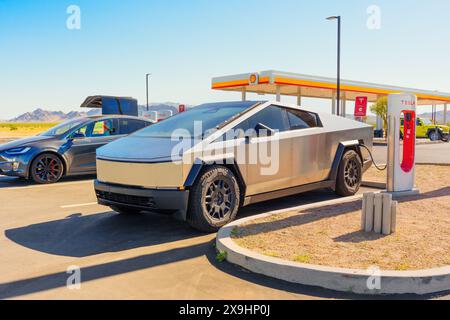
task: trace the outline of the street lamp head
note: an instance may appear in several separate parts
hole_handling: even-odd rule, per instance
[[[336,20],[340,19],[340,16],[332,16],[325,18],[330,21],[332,20]]]

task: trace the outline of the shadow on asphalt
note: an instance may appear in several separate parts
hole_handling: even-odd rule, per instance
[[[450,294],[444,293],[440,295],[417,296],[413,295],[383,296],[366,296],[332,291],[314,287],[294,284],[253,273],[226,262],[219,262],[215,259],[216,254],[213,241],[212,240],[181,248],[177,248],[161,252],[145,255],[123,260],[111,262],[88,267],[82,269],[83,275],[83,281],[91,281],[136,271],[143,270],[167,264],[174,263],[199,257],[206,256],[211,265],[221,272],[240,279],[249,282],[265,287],[301,295],[306,295],[319,298],[328,299],[346,299],[371,300],[375,299],[379,300],[388,298],[397,300],[410,299],[431,299]],[[43,291],[59,288],[66,286],[67,276],[67,272],[61,272],[8,283],[0,284],[0,299],[7,299]]]
[[[6,237],[17,244],[37,251],[55,255],[74,257],[85,257],[110,252],[118,252],[131,249],[150,246],[197,237],[200,233],[190,228],[187,223],[175,220],[170,216],[151,213],[136,215],[121,215],[114,212],[105,212],[86,216],[75,213],[63,219],[35,224],[5,231]],[[333,192],[326,190],[321,190],[274,201],[259,204],[240,209],[239,218],[293,206],[336,198]]]
[[[5,232],[7,238],[22,246],[41,252],[56,255],[81,258],[109,252],[118,252],[138,248],[152,246],[196,237],[200,234],[183,223],[175,220],[168,216],[153,214],[127,215],[121,215],[114,212],[106,212],[90,215],[74,214],[64,219],[46,222],[9,230]]]
[[[212,245],[208,242],[185,247],[173,249],[156,253],[144,255],[128,259],[100,264],[88,267],[82,268],[82,278],[83,282],[91,281],[140,270],[148,269],[154,267],[195,258],[204,255],[206,250]],[[65,287],[68,275],[66,272],[56,273],[8,283],[0,284],[0,299],[4,299],[16,297],[57,288]]]
[[[174,220],[169,216],[150,213],[132,216],[125,216],[110,212],[90,215],[73,214],[63,219],[7,230],[5,234],[7,238],[22,246],[44,253],[72,257],[86,257],[109,252],[118,252],[136,248],[152,246],[188,239],[193,239],[191,245],[117,261],[113,261],[83,268],[83,281],[90,281],[192,259],[197,257],[206,256],[210,264],[222,273],[262,286],[292,293],[312,296],[320,298],[355,299],[373,299],[373,297],[342,293],[290,283],[252,273],[226,262],[221,263],[217,262],[214,241],[205,240],[204,235],[188,227],[186,223]],[[16,297],[66,286],[67,274],[65,270],[61,272],[0,284],[0,299]],[[265,203],[244,208],[239,216],[241,217],[304,204],[336,198],[332,192],[323,190]],[[395,299],[419,299],[440,297],[437,295],[421,297],[408,295],[388,297]]]

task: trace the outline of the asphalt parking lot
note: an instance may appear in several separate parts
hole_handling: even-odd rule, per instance
[[[296,285],[253,274],[227,263],[220,263],[215,260],[214,235],[202,234],[167,216],[149,213],[136,216],[121,216],[114,213],[109,208],[97,205],[92,186],[92,177],[66,180],[56,185],[40,186],[19,180],[0,176],[0,298],[39,299],[280,299],[365,298],[315,288]],[[335,197],[331,191],[323,190],[252,206],[242,210],[241,217],[278,209],[331,199]],[[66,288],[66,282],[69,276],[66,271],[69,266],[81,267],[81,288],[73,290]],[[377,150],[375,157],[382,157],[383,149]],[[450,299],[449,295],[426,298]],[[450,143],[444,146],[450,150]]]
[[[418,163],[446,164],[450,163],[450,143],[439,143],[437,144],[423,144],[417,145],[416,153],[416,159]],[[387,146],[374,146],[374,157],[376,162],[384,164],[387,160]]]

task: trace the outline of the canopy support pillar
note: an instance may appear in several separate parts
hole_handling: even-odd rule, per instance
[[[276,100],[277,102],[281,102],[281,88],[280,86],[276,86]]]
[[[432,107],[432,121],[435,126],[437,123],[437,109],[435,104],[433,104]]]
[[[302,87],[298,88],[297,103],[298,106],[301,106],[302,104],[302,92],[301,88]]]
[[[346,101],[347,103],[345,92],[342,95],[341,102],[342,100],[342,112],[341,116],[345,118],[346,116]]]
[[[332,92],[332,114],[335,115],[336,115],[336,96],[337,98],[336,92],[334,89]]]
[[[445,104],[444,107],[444,125],[448,124],[447,123],[447,118],[448,104]]]
[[[242,101],[246,101],[246,87],[243,87],[242,90]]]

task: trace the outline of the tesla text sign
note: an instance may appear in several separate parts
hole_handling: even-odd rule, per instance
[[[357,117],[365,117],[367,114],[367,110],[368,98],[366,97],[357,97],[355,101],[355,114],[353,114]]]

